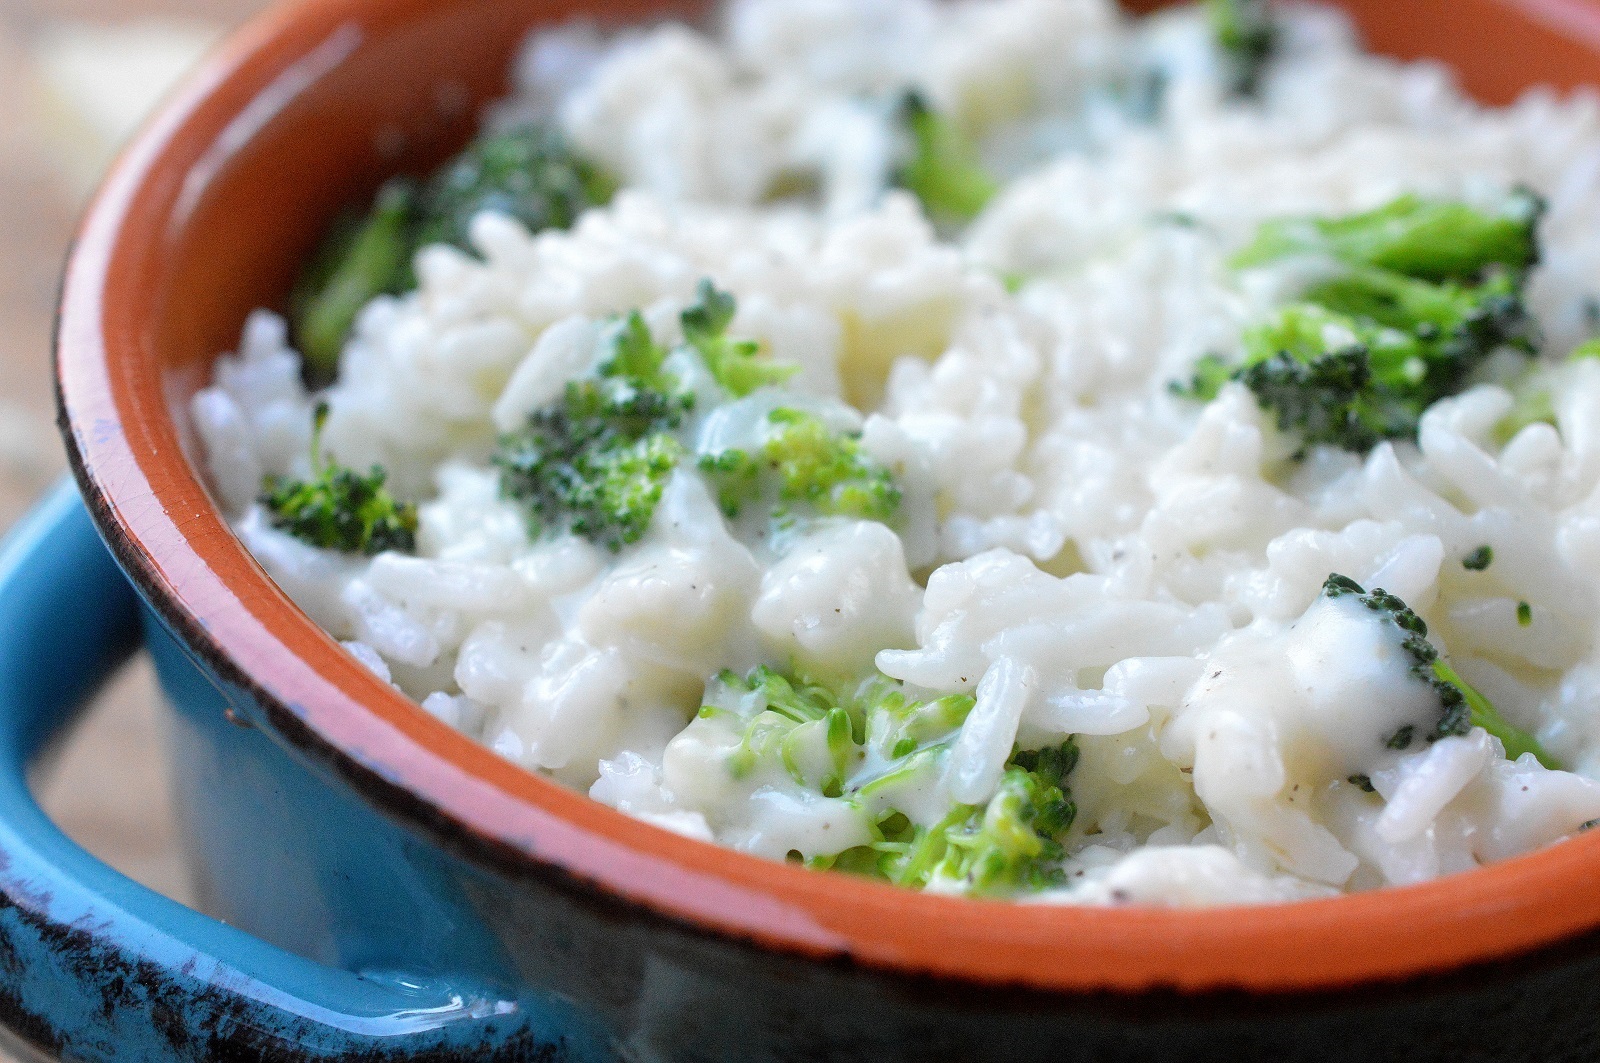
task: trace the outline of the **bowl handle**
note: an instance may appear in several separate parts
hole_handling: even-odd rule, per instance
[[[213,1060],[309,1061],[598,1060],[611,1058],[567,1016],[537,1001],[509,1000],[461,985],[417,987],[405,979],[375,980],[304,960],[178,904],[117,873],[69,840],[42,812],[29,791],[25,774],[32,758],[139,643],[138,599],[99,538],[73,484],[64,481],[14,529],[0,548],[0,1022],[22,1041],[52,1058],[143,1063]]]

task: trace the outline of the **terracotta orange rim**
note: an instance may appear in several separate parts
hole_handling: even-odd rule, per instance
[[[816,957],[845,957],[881,969],[1058,991],[1239,988],[1258,991],[1308,990],[1403,978],[1525,953],[1600,927],[1600,837],[1581,837],[1521,858],[1424,885],[1280,906],[1209,910],[1091,909],[942,898],[763,860],[661,831],[522,770],[429,716],[350,658],[281,593],[229,531],[183,454],[145,322],[185,185],[245,108],[310,48],[340,27],[389,17],[411,0],[314,0],[267,13],[213,56],[118,162],[88,214],[66,274],[58,334],[58,386],[68,444],[85,494],[115,552],[154,606],[225,679],[253,693],[265,708],[269,725],[304,755],[452,847],[507,873],[562,872],[610,895],[706,930]]]

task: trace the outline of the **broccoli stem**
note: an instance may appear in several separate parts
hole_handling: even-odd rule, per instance
[[[1222,56],[1225,69],[1225,81],[1229,92],[1237,96],[1250,97],[1258,94],[1261,78],[1276,49],[1278,31],[1265,0],[1205,0],[1205,11],[1214,41]]]
[[[348,222],[336,227],[297,286],[290,305],[294,331],[311,378],[318,381],[332,380],[342,348],[361,310],[376,296],[401,292],[413,284],[410,261],[414,249],[411,233],[417,210],[416,191],[409,182],[393,181],[382,187],[370,215],[362,222]]]
[[[476,215],[489,210],[513,217],[533,231],[569,227],[586,208],[608,202],[616,186],[608,176],[571,150],[557,131],[537,125],[516,130],[480,136],[422,184],[400,178],[385,184],[365,217],[336,226],[299,279],[291,305],[291,326],[312,381],[332,379],[341,351],[362,308],[376,296],[400,294],[416,286],[412,263],[419,248],[440,242],[470,252],[470,226]]]
[[[760,666],[743,678],[726,671],[713,680],[733,696],[717,700],[742,706],[738,711],[706,705],[693,725],[724,728],[729,773],[754,785],[794,784],[826,797],[850,801],[871,818],[872,843],[808,859],[808,867],[854,872],[911,888],[923,888],[936,880],[975,895],[1007,895],[1047,888],[1062,883],[1063,840],[1077,816],[1067,783],[1079,757],[1074,739],[1041,750],[1013,752],[994,794],[983,804],[950,804],[935,820],[918,825],[895,804],[897,794],[911,796],[936,783],[951,742],[975,704],[972,696],[952,694],[924,702],[911,699],[900,684],[878,675],[851,689]]]
[[[982,166],[975,146],[950,119],[934,111],[920,93],[914,91],[904,94],[898,114],[912,140],[912,153],[895,175],[895,183],[917,195],[931,216],[939,220],[959,223],[969,221],[981,211],[999,190],[999,184]]]
[[[1236,268],[1260,267],[1288,257],[1307,255],[1327,260],[1337,271],[1307,286],[1298,300],[1243,331],[1243,362],[1234,367],[1215,354],[1197,361],[1193,382],[1173,387],[1179,394],[1209,401],[1228,378],[1245,383],[1263,408],[1274,411],[1280,430],[1297,431],[1307,445],[1328,444],[1362,454],[1384,439],[1414,438],[1424,411],[1436,401],[1463,391],[1478,370],[1500,350],[1535,354],[1538,331],[1521,298],[1527,271],[1539,258],[1536,228],[1543,204],[1533,193],[1514,188],[1494,211],[1405,195],[1375,210],[1339,218],[1281,219],[1261,224],[1253,241],[1231,260]]]
[[[1541,745],[1533,735],[1516,727],[1505,720],[1489,700],[1469,684],[1443,659],[1433,661],[1433,670],[1439,679],[1457,688],[1465,698],[1470,709],[1472,725],[1482,728],[1501,742],[1509,759],[1515,760],[1525,753],[1532,753],[1541,765],[1548,769],[1559,770],[1559,764]]]

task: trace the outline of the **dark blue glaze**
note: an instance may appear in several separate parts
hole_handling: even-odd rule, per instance
[[[55,1056],[129,1063],[239,1059],[598,1060],[611,1058],[602,1039],[560,1002],[519,990],[504,956],[476,916],[462,906],[464,865],[421,845],[342,791],[325,786],[261,735],[226,722],[224,699],[153,621],[148,632],[163,684],[182,710],[177,735],[181,789],[219,911],[261,931],[261,939],[177,905],[112,871],[66,839],[41,813],[24,783],[26,766],[78,705],[138,646],[139,602],[104,548],[71,485],[63,485],[12,533],[0,554],[0,842],[0,1018],[19,1036]]]
[[[139,639],[139,607],[69,487],[58,490],[0,552],[0,1023],[50,1057],[138,1063],[198,1063],[202,1060],[613,1061],[625,1063],[854,1063],[1261,1061],[1584,1062],[1600,1058],[1600,940],[1591,938],[1477,969],[1345,992],[1273,996],[1230,994],[1053,995],[898,975],[789,955],[693,928],[631,906],[530,857],[470,861],[412,827],[416,814],[309,763],[263,732],[229,721],[260,716],[245,690],[226,688],[158,623],[147,621],[147,638],[177,717],[174,751],[181,810],[208,906],[235,926],[193,913],[117,875],[65,839],[40,813],[22,781],[27,762]]]

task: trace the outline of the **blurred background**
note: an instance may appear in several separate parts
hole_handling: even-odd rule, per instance
[[[82,208],[118,147],[180,76],[223,34],[268,4],[266,0],[0,0],[0,528],[8,528],[65,469],[54,419],[50,365],[52,316],[61,266]],[[147,662],[137,661],[105,692],[35,782],[42,804],[71,836],[118,869],[180,901],[190,895],[172,831],[156,689]]]

